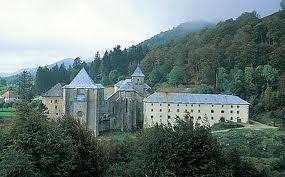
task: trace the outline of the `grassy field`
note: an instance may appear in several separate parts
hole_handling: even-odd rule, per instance
[[[11,117],[15,116],[16,111],[15,108],[0,108],[0,117]]]

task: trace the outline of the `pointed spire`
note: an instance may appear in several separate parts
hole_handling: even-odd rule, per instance
[[[132,77],[144,77],[145,76],[142,71],[139,64],[138,64],[135,70],[132,75]]]
[[[81,69],[81,70],[75,77],[69,85],[64,86],[64,88],[105,88],[100,84],[95,84],[93,80],[90,77],[84,68]]]

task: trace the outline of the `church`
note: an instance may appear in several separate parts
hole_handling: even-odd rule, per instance
[[[211,94],[203,94],[159,92],[153,93],[151,87],[145,83],[145,76],[138,64],[130,79],[121,80],[112,87],[106,88],[101,84],[95,83],[90,77],[84,68],[77,74],[70,84],[66,85],[57,84],[49,90],[43,95],[43,102],[48,109],[47,116],[51,119],[56,119],[65,115],[69,115],[85,122],[87,127],[95,132],[96,137],[101,132],[109,130],[131,131],[139,129],[152,127],[158,124],[162,124],[167,125],[176,123],[176,118],[184,118],[188,116],[195,122],[203,122],[210,126],[222,122],[249,123],[249,103],[242,99],[233,95]]]
[[[122,80],[115,84],[110,93],[105,92],[106,88],[101,84],[95,83],[90,77],[84,68],[77,74],[70,84],[63,86],[60,83],[54,86],[43,95],[43,103],[47,106],[48,110],[47,114],[50,119],[55,119],[64,115],[69,115],[75,118],[81,119],[82,121],[86,123],[87,127],[95,131],[95,135],[99,135],[100,132],[108,130],[113,130],[130,131],[143,128],[143,99],[150,95],[152,91],[151,87],[147,85],[144,81],[145,76],[141,70],[140,66],[138,64],[130,79]]]

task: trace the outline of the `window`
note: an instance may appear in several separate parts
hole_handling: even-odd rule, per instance
[[[126,106],[126,110],[125,110],[127,114],[128,110],[128,99],[126,99],[125,106]]]
[[[233,105],[231,105],[231,108],[233,108]]]
[[[198,110],[198,113],[200,113],[200,110]]]
[[[162,104],[159,105],[162,106]]]
[[[151,109],[151,112],[153,112],[153,109]]]
[[[239,111],[237,111],[237,114],[239,114]]]
[[[224,113],[224,110],[221,110],[221,113]]]
[[[190,116],[190,119],[194,119],[194,117],[192,116]]]
[[[169,110],[168,108],[168,112],[171,112],[170,108]]]
[[[232,109],[230,112],[231,113],[233,113]]]
[[[179,112],[179,109],[177,109],[177,112]]]
[[[211,110],[211,113],[214,113],[214,110]]]
[[[153,106],[153,103],[150,105]]]
[[[170,104],[167,105],[170,106]]]
[[[50,103],[54,102],[52,101],[51,99]]]
[[[154,117],[152,114],[151,116],[152,120]]]
[[[214,105],[211,106],[214,107]]]
[[[185,112],[188,112],[187,108],[186,110],[185,108]]]
[[[55,106],[55,110],[56,109],[59,107]]]
[[[179,106],[179,104],[176,105]]]
[[[233,120],[233,117],[229,118],[232,120]]]
[[[172,118],[170,117],[172,116],[168,116],[168,119]]]
[[[198,106],[200,107],[200,103]]]
[[[160,112],[162,112],[162,109],[160,109]]]
[[[55,114],[58,115],[58,113]]]
[[[160,115],[160,119],[162,116],[163,115]]]
[[[193,107],[193,104],[191,104],[191,107]]]
[[[191,113],[195,112],[193,111],[195,110],[191,110]]]
[[[78,111],[77,114],[78,117],[81,117],[85,114],[81,111]]]
[[[224,106],[225,105],[222,105],[222,109]]]
[[[211,117],[211,120],[214,120],[214,117]]]
[[[199,121],[201,118],[201,116],[199,116],[198,119]]]
[[[186,103],[186,108],[188,106]]]
[[[237,106],[238,109],[240,106]]]

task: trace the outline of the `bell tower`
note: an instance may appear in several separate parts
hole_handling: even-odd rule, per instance
[[[144,78],[145,76],[141,70],[140,65],[138,64],[135,70],[131,76],[131,80],[133,84],[135,90],[140,94],[144,95]]]

